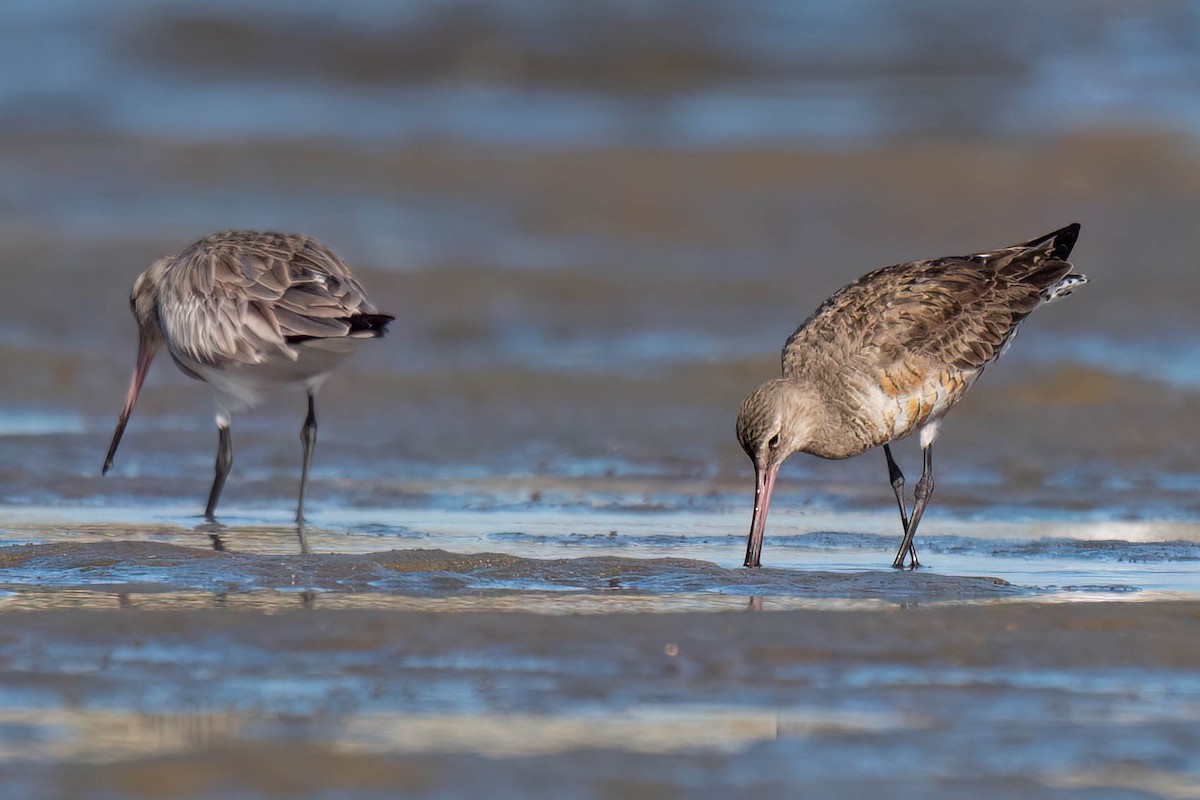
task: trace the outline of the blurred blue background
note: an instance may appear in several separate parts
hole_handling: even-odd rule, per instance
[[[359,270],[380,307],[399,315],[390,339],[365,351],[327,391],[318,481],[351,480],[333,495],[366,503],[431,502],[471,480],[517,482],[634,480],[636,502],[739,504],[748,467],[730,432],[738,401],[751,386],[775,372],[781,342],[829,292],[866,270],[896,261],[984,250],[1030,238],[1077,219],[1084,226],[1075,261],[1094,281],[1075,298],[1038,315],[1013,351],[948,423],[945,447],[955,467],[938,487],[944,501],[1137,516],[1195,514],[1200,476],[1192,451],[1200,376],[1200,336],[1195,318],[1200,114],[1200,4],[1180,2],[702,2],[189,2],[14,2],[0,6],[0,266],[8,290],[0,300],[0,369],[6,388],[0,431],[11,502],[117,503],[191,499],[212,467],[209,393],[158,363],[113,478],[99,481],[98,462],[132,362],[133,326],[125,301],[132,278],[152,260],[214,230],[235,227],[301,231],[324,240]],[[230,501],[277,505],[293,483],[295,399],[281,398],[282,410],[238,421],[240,473]],[[879,465],[821,466],[800,458],[790,468],[800,497],[886,509],[887,494],[853,489]],[[484,483],[475,499],[486,504],[499,489]]]

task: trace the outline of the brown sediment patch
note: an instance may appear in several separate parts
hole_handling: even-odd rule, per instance
[[[499,9],[472,3],[437,5],[410,26],[369,30],[283,23],[267,16],[196,13],[157,14],[145,21],[130,38],[128,51],[159,67],[262,76],[335,80],[347,85],[415,85],[447,81],[619,91],[651,94],[686,89],[717,80],[734,80],[763,74],[753,61],[715,46],[693,25],[698,10],[689,5],[665,6],[657,10],[607,7],[603,11],[569,7],[556,9],[562,17],[552,38],[540,35]],[[693,28],[692,37],[672,35],[682,27]]]
[[[1111,404],[1124,394],[1144,391],[1146,380],[1119,375],[1095,368],[1071,364],[1066,364],[1056,370],[1044,373],[1036,383],[1023,383],[1008,388],[1008,394],[1017,402],[1026,406],[1039,407],[1068,406],[1101,406]]]
[[[504,570],[512,569],[516,564],[527,560],[514,556],[498,553],[462,554],[449,552],[442,550],[412,550],[408,551],[394,551],[374,556],[384,568],[397,572],[422,572],[433,571],[456,572],[493,569]]]
[[[31,557],[27,550],[21,550],[17,547],[0,548],[0,568],[7,568],[22,565]]]

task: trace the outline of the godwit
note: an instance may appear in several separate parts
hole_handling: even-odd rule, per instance
[[[974,255],[905,263],[873,271],[831,295],[786,342],[782,352],[783,377],[760,384],[743,402],[737,420],[737,438],[754,464],[757,488],[744,566],[759,567],[768,508],[780,466],[792,453],[803,452],[829,459],[848,459],[882,444],[905,533],[892,566],[902,567],[909,552],[912,566],[919,566],[913,539],[934,487],[931,452],[941,418],[967,391],[987,365],[1002,355],[1016,334],[1019,324],[1038,306],[1062,298],[1087,280],[1066,262],[1079,234],[1079,224],[1072,224],[1030,242]],[[892,457],[889,443],[918,431],[924,462],[910,518],[906,510],[903,475]]]
[[[232,414],[259,404],[266,389],[300,383],[307,390],[308,412],[300,434],[303,445],[303,461],[296,520],[303,524],[306,492],[317,431],[314,396],[330,373],[363,340],[381,337],[394,317],[377,313],[345,263],[320,242],[304,236],[252,231],[233,231],[214,234],[196,242],[180,253],[157,260],[135,280],[129,302],[139,328],[139,345],[136,366],[102,471],[107,474],[151,362],[160,346],[165,344],[176,365],[189,377],[207,382],[214,391],[219,439],[214,478],[204,515],[211,520],[234,458],[229,427]]]

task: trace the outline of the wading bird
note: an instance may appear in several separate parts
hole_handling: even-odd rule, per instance
[[[1087,280],[1066,262],[1079,234],[1079,224],[1073,224],[1029,242],[981,254],[906,263],[875,270],[831,295],[786,342],[782,352],[783,377],[762,383],[743,402],[736,422],[737,439],[754,464],[756,488],[745,566],[759,567],[768,510],[780,465],[793,453],[802,452],[828,459],[845,459],[882,445],[905,532],[892,566],[903,567],[907,553],[918,567],[913,539],[934,487],[931,451],[941,418],[966,392],[989,364],[1003,354],[1021,323],[1038,306],[1062,298]],[[906,510],[903,475],[891,455],[889,443],[918,431],[924,467],[916,488],[911,517]]]
[[[393,316],[377,313],[346,264],[320,242],[304,236],[263,232],[233,231],[214,234],[196,242],[178,254],[158,260],[135,280],[129,302],[139,328],[139,344],[135,371],[102,470],[107,474],[154,355],[164,344],[175,363],[189,377],[207,382],[214,391],[219,439],[214,478],[204,515],[212,520],[233,459],[230,425],[232,414],[260,404],[267,389],[301,384],[307,392],[308,412],[300,434],[304,449],[296,520],[304,522],[304,504],[317,433],[314,397],[332,370],[365,340],[383,336]]]

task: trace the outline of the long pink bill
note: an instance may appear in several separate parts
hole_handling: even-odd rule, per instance
[[[756,466],[756,486],[753,513],[744,566],[749,567],[759,567],[769,506],[779,468],[779,464],[759,470]]]
[[[114,457],[126,427],[129,418],[133,410],[150,365],[158,348],[157,344],[149,341],[143,334],[139,339],[139,346],[136,367],[130,383],[125,403],[120,415],[102,470],[102,474],[106,474],[112,466]]]

